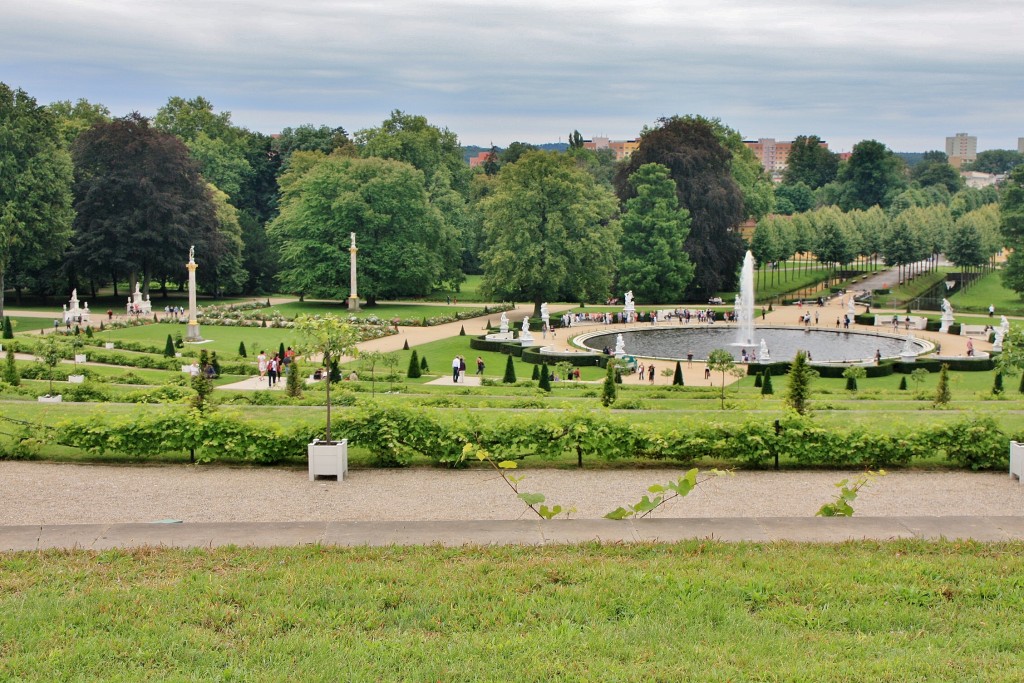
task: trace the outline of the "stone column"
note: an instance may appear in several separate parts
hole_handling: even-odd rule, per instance
[[[198,267],[194,259],[194,246],[191,246],[189,254],[189,262],[185,265],[189,272],[189,307],[187,329],[185,337],[185,341],[194,342],[204,341],[201,336],[197,316],[196,289],[196,277],[195,273]]]
[[[355,242],[355,233],[351,231],[350,236],[351,240],[350,253],[350,272],[351,282],[350,295],[348,299],[348,311],[360,311],[359,300],[357,293],[357,274],[356,255],[358,251]]]

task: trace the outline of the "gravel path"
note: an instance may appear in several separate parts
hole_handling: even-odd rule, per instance
[[[168,518],[191,522],[469,520],[530,518],[530,514],[495,473],[487,471],[407,470],[356,470],[344,482],[324,481],[309,482],[305,470],[237,468],[214,466],[112,466],[14,462],[0,462],[0,525],[149,522]],[[854,506],[858,516],[1024,515],[1024,486],[1004,474],[896,472],[879,479],[862,491]],[[655,514],[659,517],[721,517],[810,516],[837,493],[834,483],[857,472],[742,472],[708,481],[687,497],[671,502]],[[680,477],[682,470],[592,471],[525,469],[521,490],[545,493],[548,503],[576,508],[575,518],[599,518],[609,511],[640,499],[649,485]]]

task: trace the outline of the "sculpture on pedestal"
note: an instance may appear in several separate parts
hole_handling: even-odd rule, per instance
[[[357,293],[357,276],[356,255],[358,251],[355,240],[355,233],[351,231],[350,236],[351,243],[350,246],[350,278],[351,284],[350,291],[350,295],[348,299],[348,309],[351,311],[360,311],[359,300]]]
[[[189,275],[188,291],[189,295],[189,304],[188,321],[186,330],[185,341],[192,342],[204,341],[201,335],[197,318],[196,289],[196,277],[195,273],[198,266],[194,259],[194,245],[190,247],[189,256],[189,261],[186,265]]]

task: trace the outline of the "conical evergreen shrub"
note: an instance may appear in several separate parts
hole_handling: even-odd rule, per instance
[[[1001,372],[997,372],[995,375],[992,391],[993,395],[998,395],[1002,394],[1004,390],[1003,383],[1003,376]]]
[[[606,376],[603,382],[601,400],[603,406],[610,407],[616,401],[617,397],[616,377],[617,375],[615,363],[609,362],[606,369]]]
[[[533,368],[531,378],[533,380],[539,380],[540,376],[540,367],[537,365],[533,365]]]
[[[904,375],[901,379],[898,389],[902,391],[903,391],[907,390],[907,379]]]
[[[514,363],[512,355],[508,355],[505,371],[502,382],[505,383],[514,384],[517,380],[514,365]]]
[[[245,346],[244,341],[241,341],[239,345],[238,354],[240,357],[245,358],[247,357],[247,351]]]
[[[175,348],[172,336],[168,334],[166,339],[164,352],[163,353],[164,356],[171,358],[175,357]]]
[[[540,389],[550,393],[551,389],[550,378],[547,365],[543,364],[541,367],[539,384],[538,385]]]
[[[403,346],[403,350],[409,350],[409,344],[407,338],[404,342]]]
[[[211,352],[210,359],[210,364],[214,371],[215,375],[220,376],[221,372],[221,367],[217,356],[217,352],[215,350]]]
[[[4,367],[3,380],[12,386],[20,386],[20,374],[17,368],[15,354],[13,348],[8,347],[7,351],[5,369]]]
[[[459,336],[465,336],[466,334],[465,330],[464,325],[460,327],[460,331]]]
[[[675,386],[684,386],[683,372],[681,367],[681,363],[677,360],[675,367],[672,385]]]
[[[9,316],[5,316],[3,322],[3,327],[2,338],[7,339],[13,339],[13,328],[11,320]]]
[[[426,372],[430,371],[429,370],[428,362],[425,356],[421,358],[420,367],[421,371]]]
[[[422,373],[421,371],[420,362],[417,351],[413,350],[411,355],[407,372],[407,376],[409,379],[413,379],[421,377]]]
[[[845,388],[847,391],[856,392],[858,388],[857,382],[856,378],[851,376],[846,378],[846,383]]]
[[[763,385],[763,378],[761,373],[759,373],[755,375],[755,380],[754,384],[755,388],[761,388]]]
[[[934,402],[935,406],[946,405],[951,401],[951,394],[948,373],[948,363],[942,363]]]
[[[763,378],[761,390],[761,395],[773,395],[772,376],[771,369],[766,367],[763,374]]]

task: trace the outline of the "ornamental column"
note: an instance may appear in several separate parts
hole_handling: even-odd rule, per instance
[[[196,286],[196,277],[195,273],[198,266],[194,260],[194,245],[190,247],[189,256],[189,262],[185,265],[189,272],[189,281],[188,285],[189,297],[189,307],[187,328],[185,337],[185,341],[192,342],[199,342],[204,341],[201,336],[197,319]]]
[[[356,255],[358,251],[355,242],[355,233],[351,231],[350,236],[351,240],[350,253],[350,280],[351,282],[350,295],[348,299],[348,311],[360,311],[359,300],[357,293],[357,276]]]

